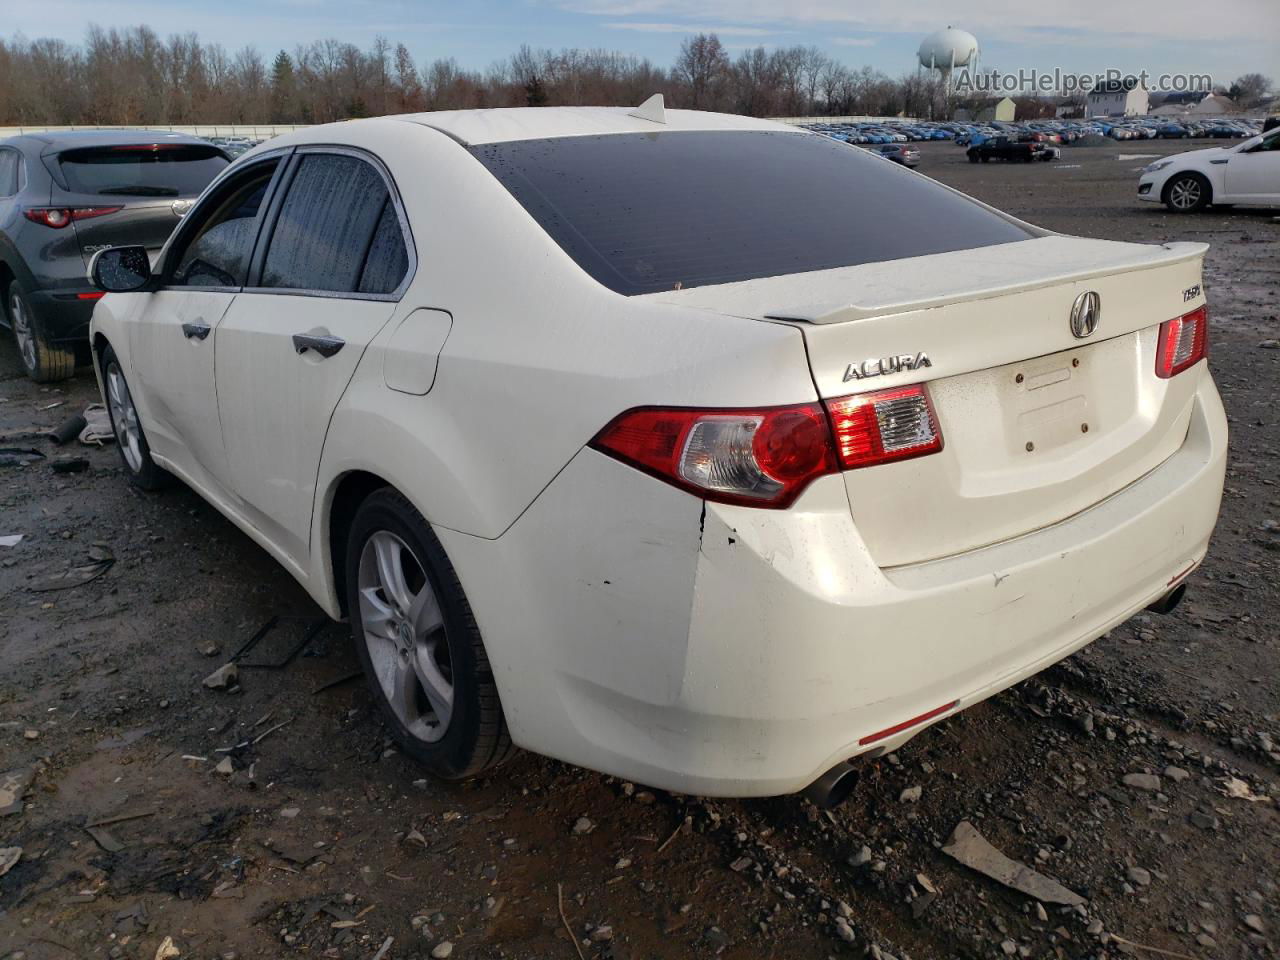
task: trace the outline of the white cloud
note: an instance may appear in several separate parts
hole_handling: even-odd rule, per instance
[[[1156,8],[1144,3],[1118,3],[1113,0],[1041,0],[1028,4],[1011,4],[1004,0],[966,0],[959,17],[954,0],[916,0],[912,3],[890,0],[792,0],[783,6],[774,0],[551,0],[561,7],[583,13],[612,17],[655,16],[677,20],[718,21],[786,27],[852,25],[860,29],[883,32],[924,34],[950,24],[969,30],[980,39],[1016,40],[1032,31],[1052,38],[1059,31],[1083,32],[1104,43],[1125,34],[1154,40],[1206,41],[1257,38],[1259,31],[1280,26],[1275,0],[1216,0],[1209,15],[1202,0],[1164,0]]]
[[[832,43],[838,46],[849,47],[870,47],[875,46],[878,42],[876,38],[866,37],[837,37],[832,39]]]
[[[649,33],[695,34],[704,33],[726,36],[762,37],[772,35],[778,31],[756,27],[720,26],[699,26],[687,24],[625,21],[603,23],[604,28]]]

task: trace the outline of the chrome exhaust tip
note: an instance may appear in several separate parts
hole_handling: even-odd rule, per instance
[[[848,762],[844,761],[831,768],[802,791],[804,797],[821,809],[832,809],[843,803],[848,797],[858,782],[860,772]]]
[[[1186,584],[1179,585],[1159,599],[1146,607],[1148,611],[1163,615],[1171,613],[1182,601],[1186,592]]]

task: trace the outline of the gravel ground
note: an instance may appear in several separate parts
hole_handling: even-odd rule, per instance
[[[1060,164],[969,165],[951,144],[925,144],[921,171],[1052,230],[1130,241],[1208,240],[1206,279],[1213,320],[1212,364],[1231,419],[1231,460],[1218,536],[1184,603],[1171,617],[1140,616],[1048,672],[925,732],[896,754],[869,764],[849,803],[827,814],[794,797],[742,802],[676,797],[524,754],[484,782],[451,787],[429,781],[390,745],[363,686],[342,627],[325,628],[286,669],[243,669],[237,693],[204,690],[200,681],[273,616],[315,618],[319,612],[281,568],[186,488],[144,497],[125,484],[113,448],[62,450],[43,440],[4,441],[41,450],[49,459],[0,467],[0,533],[25,535],[0,555],[0,848],[22,848],[15,866],[0,849],[0,958],[134,957],[543,958],[1102,957],[1263,958],[1277,955],[1280,783],[1278,445],[1280,229],[1271,212],[1236,210],[1179,218],[1133,197],[1142,156],[1186,149],[1160,142],[1065,149]],[[8,341],[0,347],[0,431],[52,426],[97,395],[90,372],[50,389],[21,379]],[[944,849],[959,824],[968,823],[1005,855],[1068,888],[1031,897],[959,863]],[[267,660],[289,650],[309,621],[283,621],[255,652]],[[49,461],[71,455],[88,458],[84,473],[55,474]],[[71,569],[90,582],[49,592],[47,578]]]

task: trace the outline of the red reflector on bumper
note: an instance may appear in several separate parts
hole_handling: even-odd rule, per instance
[[[90,292],[86,293],[78,293],[75,297],[79,300],[96,300],[100,299],[104,296],[104,292]]]
[[[884,739],[909,728],[925,722],[947,712],[957,706],[959,701],[955,700],[916,717],[860,739],[859,744],[864,746]]]

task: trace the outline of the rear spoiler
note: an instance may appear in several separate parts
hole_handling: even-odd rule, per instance
[[[1201,257],[1209,247],[1205,243],[1173,242],[1162,245],[1114,244],[1132,249],[1118,258],[1116,250],[1081,249],[1073,245],[1066,249],[1054,242],[1076,238],[1049,236],[1018,242],[1017,247],[1035,246],[1035,257],[1010,256],[1009,244],[959,252],[963,260],[963,275],[958,279],[941,260],[950,253],[933,257],[926,273],[915,259],[868,265],[880,268],[880,277],[869,277],[856,302],[822,302],[762,314],[767,319],[800,321],[817,324],[841,323],[875,316],[887,316],[944,306],[955,302],[1001,297],[1015,293],[1087,279],[1156,268]]]
[[[1202,257],[1209,245],[1182,241],[1158,245],[1118,242],[1049,234],[1031,239],[923,257],[861,264],[855,266],[643,295],[648,299],[741,317],[813,324],[832,324],[924,310],[963,301],[983,300],[1065,283],[1161,267]]]

